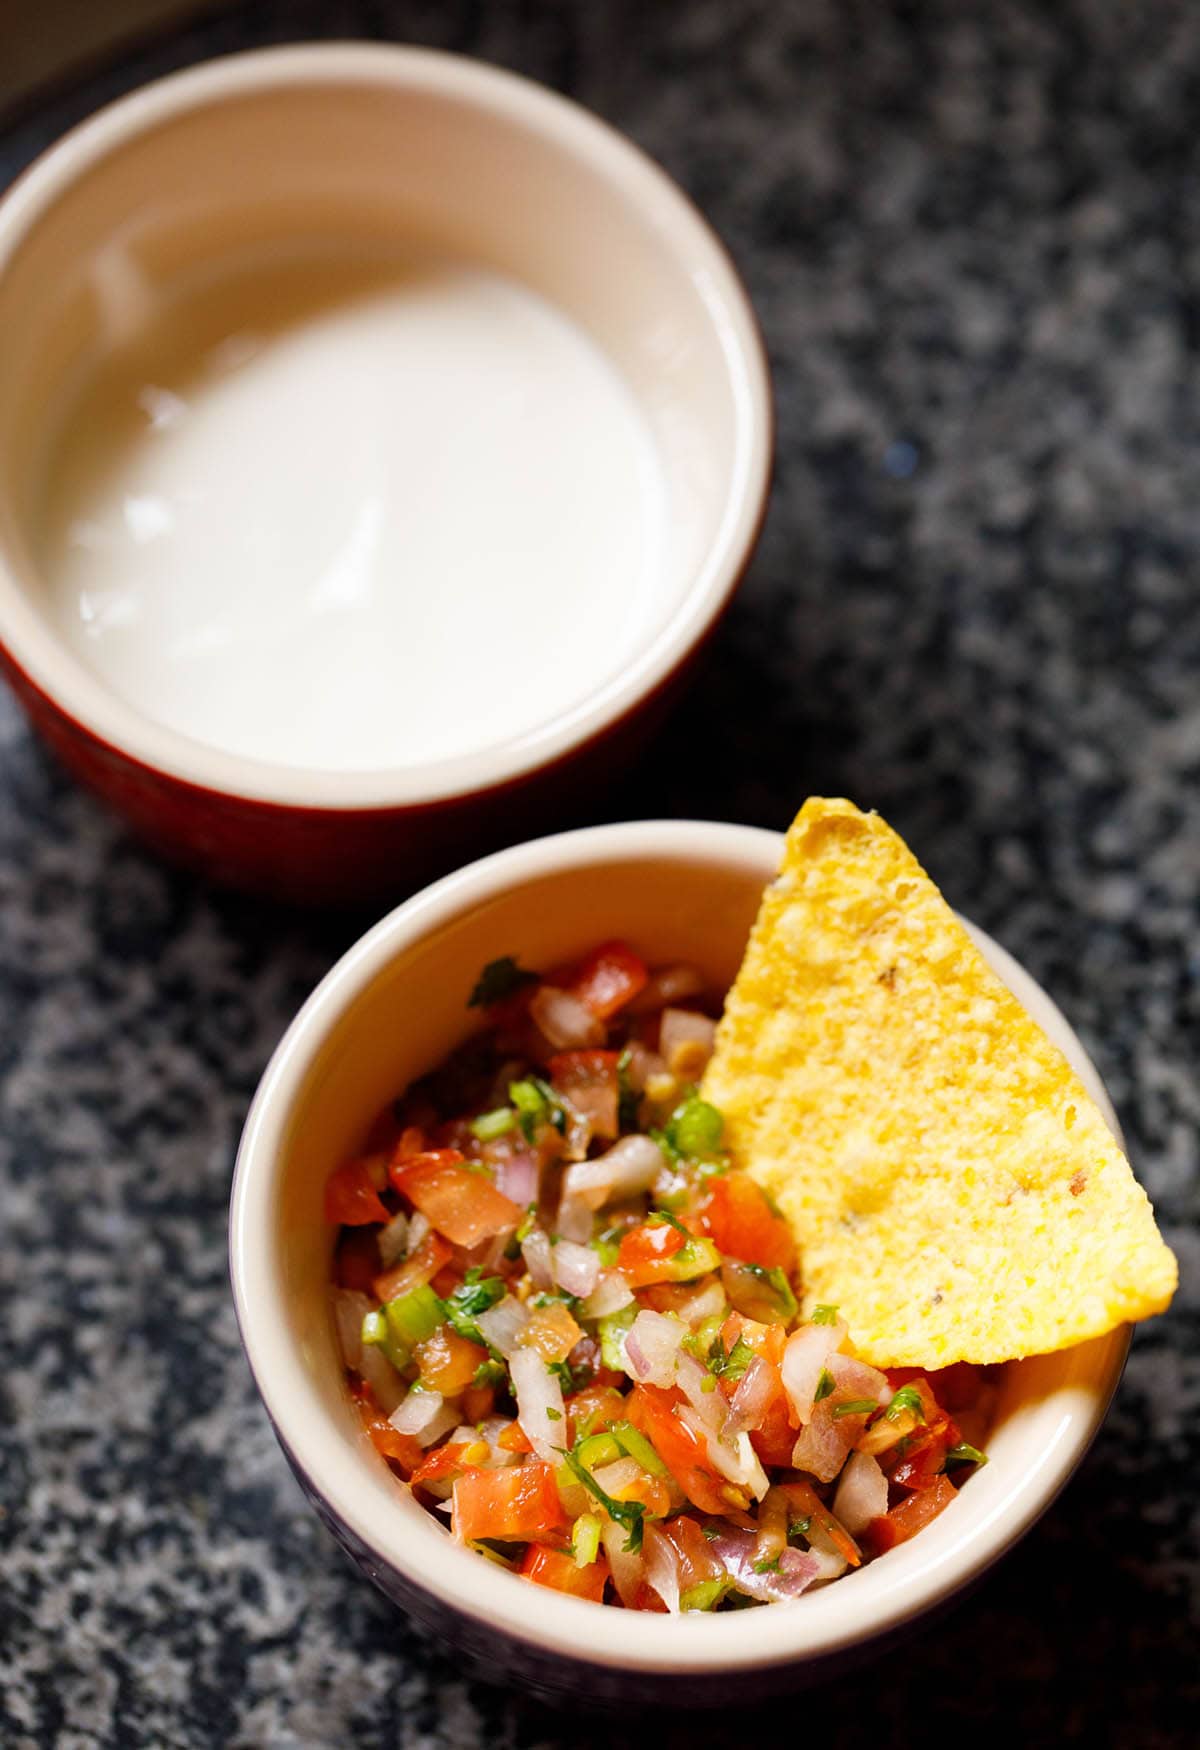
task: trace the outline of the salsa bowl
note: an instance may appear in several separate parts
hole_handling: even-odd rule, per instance
[[[732,983],[764,888],[780,863],[781,836],[742,826],[663,821],[594,828],[533,842],[484,859],[434,884],[391,913],[342,958],[303,1006],[264,1074],[239,1149],[231,1209],[231,1271],[241,1334],[263,1402],[291,1466],[319,1516],[367,1575],[419,1623],[462,1651],[482,1673],[560,1700],[660,1700],[683,1706],[712,1705],[813,1681],[903,1629],[974,1581],[1026,1532],[1066,1483],[1099,1428],[1128,1352],[1127,1329],[1060,1353],[1009,1364],[1003,1371],[987,1466],[971,1477],[944,1512],[913,1539],[829,1586],[788,1603],[718,1615],[661,1616],[600,1606],[545,1591],[465,1550],[410,1496],[371,1447],[348,1390],[333,1329],[329,1290],[333,1235],[322,1214],[325,1177],[360,1146],[376,1112],[474,1030],[465,1002],[482,965],[507,954],[534,968],[562,963],[602,938],[620,936],[651,961],[690,960],[718,990]],[[1116,1132],[1116,1120],[1094,1069],[1061,1013],[1004,950],[972,926],[971,933],[997,973],[1069,1058]]]
[[[510,73],[448,54],[368,44],[310,44],[230,56],[165,78],[111,105],[58,141],[0,201],[0,663],[37,727],[64,760],[157,847],[219,879],[308,900],[398,897],[430,873],[531,829],[555,795],[610,777],[709,635],[742,575],[760,529],[769,476],[773,416],[764,349],[743,287],[721,243],[676,185],[633,144],[572,102]],[[429,415],[447,398],[422,356],[404,379],[427,397],[386,439],[356,446],[355,401],[340,417],[346,444],[332,443],[344,507],[319,471],[310,492],[288,487],[279,459],[297,423],[308,433],[332,425],[332,392],[378,374],[370,349],[319,379],[307,423],[288,417],[292,402],[267,395],[279,442],[260,442],[243,459],[254,494],[246,528],[255,541],[265,493],[275,520],[249,558],[285,541],[303,554],[312,503],[331,502],[321,532],[332,557],[310,586],[291,588],[288,565],[249,649],[219,616],[174,638],[182,571],[146,555],[176,535],[186,501],[130,495],[113,500],[112,521],[124,545],[110,589],[72,584],[65,622],[60,580],[46,557],[47,498],[64,434],[101,432],[100,467],[109,457],[110,406],[78,398],[107,362],[176,324],[182,300],[254,258],[267,272],[316,250],[322,273],[349,271],[361,259],[406,261],[410,280],[429,256],[503,288],[544,313],[543,328],[574,335],[625,405],[652,461],[654,519],[640,536],[637,597],[618,614],[607,612],[627,569],[608,551],[586,594],[590,620],[572,621],[571,593],[591,561],[570,499],[542,497],[533,458],[556,454],[570,435],[581,462],[564,484],[589,479],[596,460],[584,405],[557,388],[561,353],[536,352],[546,403],[523,471],[517,466],[523,545],[480,537],[465,559],[454,543],[473,523],[470,481],[460,490],[457,426],[428,458],[421,409]],[[525,717],[474,723],[486,686],[469,681],[449,712],[454,743],[422,739],[420,714],[390,749],[368,734],[355,747],[307,751],[317,704],[328,711],[331,738],[367,702],[386,712],[404,691],[406,649],[368,633],[344,644],[335,670],[328,652],[349,603],[409,591],[418,628],[443,574],[381,562],[367,586],[354,571],[379,522],[412,517],[425,464],[453,499],[453,513],[430,515],[442,570],[453,579],[454,610],[439,610],[438,638],[407,687],[428,676],[434,704],[453,703],[464,641],[495,690],[528,703]],[[147,380],[134,396],[122,378],[121,415],[135,424],[146,455],[198,428],[187,398]],[[553,607],[553,692],[521,669],[522,612],[508,608],[533,568]],[[464,339],[456,328],[437,358],[456,369],[463,395],[474,381],[468,340],[502,351],[490,303]],[[188,587],[207,614],[209,580],[236,617],[247,594],[231,588],[216,547]],[[66,522],[73,565],[111,553],[113,536],[89,516]],[[590,528],[622,528],[641,502],[598,486],[589,501]],[[257,713],[260,727],[283,722],[268,756],[229,735],[223,712]],[[324,618],[302,648],[315,676],[280,653],[316,593]],[[503,457],[507,425],[469,475],[483,493]],[[187,512],[200,543],[224,537],[219,515]],[[270,688],[298,676],[289,695],[290,717],[273,716]],[[359,685],[359,664],[387,663],[382,686]],[[142,595],[131,600],[134,559],[151,567]],[[348,700],[338,713],[325,698],[331,671]],[[522,598],[526,636],[549,622]],[[367,466],[389,464],[380,484],[360,485]],[[171,713],[195,695],[191,728]],[[163,671],[186,647],[189,669]],[[553,513],[555,563],[544,558]],[[385,410],[408,406],[394,385]],[[256,419],[262,395],[238,404]]]

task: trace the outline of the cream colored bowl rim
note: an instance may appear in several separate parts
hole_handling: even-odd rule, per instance
[[[366,771],[327,771],[254,760],[193,740],[142,715],[109,689],[54,636],[0,552],[0,634],[18,666],[37,687],[92,734],[156,771],[211,791],[268,804],[341,810],[421,806],[489,789],[549,765],[620,720],[664,682],[713,623],[738,581],[761,522],[769,474],[773,427],[768,369],[756,319],[726,249],[684,192],[638,147],[589,111],[526,78],[481,62],[432,49],[337,42],[262,49],[225,57],[164,77],[116,101],[69,132],[33,163],[0,201],[0,272],[67,188],[131,140],[191,112],[285,88],[354,87],[437,93],[531,130],[549,153],[566,155],[607,180],[686,264],[710,317],[729,371],[736,412],[734,459],[719,533],[671,616],[622,671],[568,709],[519,737],[439,762]]]
[[[768,881],[780,861],[781,836],[757,828],[690,821],[652,821],[584,829],[502,851],[446,877],[391,912],[342,957],[301,1008],[265,1072],[245,1126],[234,1178],[230,1229],[231,1271],[236,1309],[249,1362],[271,1419],[312,1487],[361,1541],[427,1593],[484,1626],[490,1625],[546,1652],[605,1668],[681,1676],[769,1667],[827,1656],[899,1627],[969,1584],[1016,1542],[1059,1493],[1094,1438],[1121,1373],[1129,1342],[1126,1328],[1070,1354],[1076,1366],[1051,1401],[1060,1409],[1053,1436],[1017,1468],[985,1515],[972,1510],[971,1483],[954,1505],[962,1520],[954,1539],[915,1539],[882,1560],[792,1605],[713,1616],[670,1617],[599,1608],[519,1581],[401,1513],[385,1524],[367,1521],[355,1498],[363,1461],[330,1423],[294,1350],[273,1286],[271,1232],[279,1213],[276,1173],[290,1110],[324,1038],[386,967],[427,934],[512,888],[564,871],[640,859],[737,866]],[[1003,977],[1015,979],[1023,1002],[1037,992],[1040,1015],[1066,1021],[1010,957],[976,929]],[[1111,1107],[1093,1074],[1089,1082],[1116,1128]]]

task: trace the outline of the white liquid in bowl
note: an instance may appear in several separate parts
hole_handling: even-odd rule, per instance
[[[340,262],[317,256],[253,268],[180,298],[133,344],[112,352],[73,403],[47,465],[38,557],[53,617],[79,656],[131,705],[175,730],[228,751],[291,765],[340,770],[412,766],[518,740],[616,675],[672,607],[664,476],[647,418],[616,369],[583,331],[529,289],[490,271],[448,260]]]

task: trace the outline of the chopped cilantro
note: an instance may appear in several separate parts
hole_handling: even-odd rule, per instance
[[[814,1403],[819,1403],[832,1394],[835,1389],[835,1382],[828,1369],[822,1369],[814,1394]]]
[[[707,1524],[702,1527],[702,1535],[709,1541],[715,1541],[721,1534],[721,1530],[719,1526]]]
[[[776,1299],[781,1315],[789,1322],[796,1316],[798,1305],[786,1274],[779,1266],[768,1268],[755,1263],[741,1263],[736,1267],[741,1271],[767,1284]]]
[[[770,1560],[761,1560],[753,1563],[753,1573],[760,1575],[772,1573],[779,1573],[781,1569],[781,1560],[779,1555]]]
[[[967,1463],[977,1465],[987,1464],[987,1456],[971,1444],[965,1442],[961,1442],[947,1450],[944,1461],[947,1466]]]
[[[562,1420],[562,1412],[552,1407],[547,1406],[545,1410],[545,1414],[548,1420],[557,1421]]]
[[[822,1303],[817,1305],[810,1316],[810,1323],[817,1325],[831,1325],[836,1322],[838,1310],[837,1306]]]
[[[924,1408],[920,1394],[914,1384],[908,1384],[899,1388],[894,1394],[888,1405],[886,1412],[886,1418],[896,1422],[904,1412],[912,1414],[918,1421],[924,1421]]]
[[[628,1534],[624,1548],[627,1553],[637,1553],[642,1547],[645,1505],[640,1501],[621,1502],[607,1494],[574,1451],[564,1450],[563,1456],[564,1462],[584,1488],[598,1500],[612,1520],[623,1527]]]
[[[489,1359],[478,1366],[473,1377],[472,1383],[474,1387],[498,1387],[507,1382],[507,1367],[503,1362]]]
[[[650,1139],[658,1145],[670,1166],[677,1167],[681,1164],[682,1156],[666,1131],[660,1128],[651,1128],[647,1133]]]
[[[689,1231],[673,1212],[665,1206],[659,1206],[650,1212],[646,1219],[647,1225],[654,1226],[669,1225],[687,1238],[692,1237]]]
[[[586,1365],[574,1366],[565,1360],[547,1363],[550,1372],[559,1380],[564,1390],[568,1395],[583,1389],[590,1383],[593,1370]]]
[[[812,1517],[811,1515],[790,1520],[788,1533],[789,1539],[793,1537],[807,1537],[812,1523]]]
[[[470,1269],[462,1284],[443,1300],[444,1314],[458,1334],[470,1341],[483,1345],[485,1340],[476,1323],[478,1316],[492,1307],[504,1296],[506,1289],[505,1281],[497,1276],[484,1278],[478,1269]]]
[[[742,1378],[754,1357],[754,1352],[740,1336],[731,1350],[726,1351],[719,1332],[709,1349],[707,1363],[710,1373],[734,1383]]]
[[[512,956],[503,956],[484,965],[468,1001],[468,1007],[488,1007],[505,999],[528,984],[537,982],[537,974],[521,968]]]

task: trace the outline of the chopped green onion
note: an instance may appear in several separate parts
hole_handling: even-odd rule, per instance
[[[879,1408],[877,1400],[863,1398],[845,1401],[833,1407],[833,1414],[835,1418],[840,1418],[848,1415],[869,1414]]]
[[[604,1431],[587,1437],[578,1443],[576,1450],[582,1463],[590,1470],[616,1462],[621,1456],[621,1450],[612,1434]]]
[[[589,1512],[581,1515],[575,1520],[572,1535],[572,1552],[577,1567],[584,1568],[594,1563],[598,1556],[600,1544],[601,1524],[599,1517]]]
[[[548,1121],[562,1133],[566,1127],[566,1114],[563,1104],[549,1084],[539,1077],[532,1076],[509,1083],[509,1098],[516,1110],[518,1121],[527,1141],[532,1141],[539,1125]]]
[[[721,1259],[720,1254],[714,1243],[706,1238],[692,1236],[685,1243],[669,1260],[671,1271],[669,1281],[691,1281],[720,1267]]]
[[[639,1501],[621,1502],[608,1495],[574,1451],[564,1451],[563,1461],[578,1480],[600,1503],[613,1521],[625,1528],[628,1534],[624,1548],[627,1553],[635,1553],[642,1548],[645,1505]]]
[[[668,1206],[655,1207],[646,1217],[646,1224],[650,1226],[670,1225],[673,1229],[690,1238],[690,1232]]]
[[[614,1371],[625,1371],[624,1338],[634,1322],[638,1309],[637,1304],[632,1304],[598,1320],[597,1329],[601,1346],[601,1359],[603,1366]]]
[[[476,1387],[491,1387],[496,1388],[507,1383],[508,1375],[507,1368],[504,1362],[490,1359],[479,1364],[474,1374],[472,1384]]]
[[[837,1305],[821,1304],[815,1306],[810,1316],[810,1323],[817,1325],[831,1325],[836,1322],[838,1311]]]
[[[471,1121],[469,1128],[477,1140],[485,1142],[497,1139],[512,1130],[517,1122],[517,1114],[512,1106],[503,1106],[481,1114]]]
[[[666,1135],[673,1148],[681,1155],[693,1158],[711,1156],[719,1148],[724,1125],[723,1117],[718,1109],[693,1093],[675,1108],[666,1126]]]
[[[945,1462],[947,1466],[967,1463],[977,1465],[982,1465],[988,1462],[986,1455],[969,1443],[962,1442],[948,1449],[945,1456]]]
[[[589,1243],[599,1256],[603,1267],[610,1268],[616,1265],[619,1252],[619,1237],[613,1237],[615,1230],[610,1229],[601,1234],[594,1236]]]
[[[504,956],[485,964],[468,1000],[468,1007],[488,1007],[503,1000],[528,984],[538,982],[538,975],[521,968],[512,956]]]
[[[667,1474],[667,1468],[650,1441],[642,1432],[625,1420],[613,1425],[610,1432],[613,1439],[622,1452],[639,1464],[643,1470],[651,1474],[662,1476]]]
[[[835,1382],[828,1369],[822,1369],[814,1394],[814,1403],[819,1403],[832,1394],[835,1389]]]
[[[731,1585],[728,1575],[699,1582],[681,1592],[679,1601],[680,1611],[712,1611]]]
[[[895,1392],[887,1407],[886,1414],[887,1419],[894,1421],[899,1419],[901,1413],[908,1412],[921,1421],[925,1421],[923,1401],[914,1384],[906,1384]]]
[[[364,1314],[361,1330],[361,1344],[368,1346],[382,1346],[387,1340],[387,1323],[382,1311],[376,1310]]]
[[[434,1290],[426,1283],[389,1302],[384,1309],[390,1336],[395,1343],[410,1351],[433,1334],[436,1329],[446,1321],[446,1309]]]

